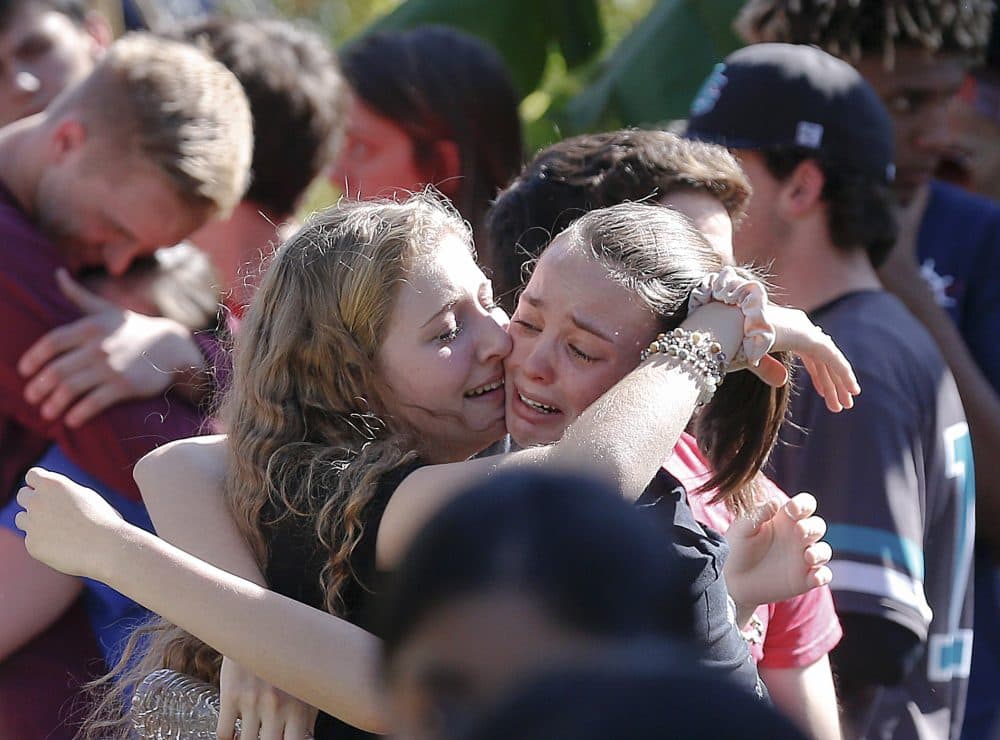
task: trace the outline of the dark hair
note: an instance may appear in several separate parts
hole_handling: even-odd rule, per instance
[[[40,6],[64,14],[77,24],[82,24],[86,19],[88,8],[86,0],[0,0],[0,30],[4,30],[16,12],[30,3],[34,6]]]
[[[390,665],[399,648],[420,624],[448,602],[492,589],[508,587],[529,594],[558,623],[587,634],[619,639],[656,631],[689,636],[692,616],[676,606],[689,601],[667,535],[604,482],[574,475],[534,471],[498,475],[474,486],[443,508],[413,540],[379,606],[386,665]]]
[[[897,238],[898,227],[893,208],[894,200],[889,186],[814,151],[800,148],[786,148],[774,150],[760,150],[769,173],[779,180],[786,180],[800,163],[808,159],[814,160],[822,171],[824,178],[822,197],[827,206],[828,228],[832,243],[843,251],[864,248],[876,269],[883,263]]]
[[[254,129],[254,142],[251,183],[245,197],[264,208],[269,216],[280,218],[290,215],[309,184],[332,159],[345,128],[348,93],[334,53],[324,38],[303,24],[271,18],[239,19],[216,17],[198,21],[174,30],[170,35],[197,44],[232,71],[242,85],[250,103]]]
[[[486,217],[487,238],[493,249],[498,267],[494,291],[508,300],[521,284],[522,262],[538,255],[551,238],[587,211],[627,201],[638,201],[651,197],[659,198],[678,190],[701,191],[716,197],[736,223],[742,217],[751,194],[750,184],[733,156],[724,147],[685,139],[665,131],[631,129],[569,138],[539,152],[499,197]]]
[[[699,740],[706,738],[766,737],[775,740],[804,740],[804,734],[772,707],[709,670],[683,663],[684,653],[669,645],[650,645],[627,656],[617,656],[592,664],[560,669],[540,675],[475,720],[467,731],[450,736],[447,740],[549,740],[554,737],[593,740],[618,737],[633,740]]]
[[[687,217],[672,209],[644,204],[625,203],[592,211],[579,218],[563,233],[563,237],[609,269],[610,276],[639,298],[660,321],[660,331],[668,331],[680,325],[687,316],[689,295],[706,274],[723,268],[721,258]],[[751,508],[753,481],[768,459],[786,414],[790,391],[788,384],[774,389],[746,370],[729,374],[712,399],[695,417],[695,435],[712,468],[712,476],[699,487],[700,491],[718,490],[712,501],[722,501],[738,513]],[[740,268],[746,278],[759,279],[752,271]],[[778,355],[787,365],[789,358]]]
[[[743,8],[735,23],[736,30],[749,42],[778,42],[814,44],[834,55],[856,61],[867,55],[882,55],[888,68],[893,68],[895,47],[914,47],[933,52],[957,54],[974,59],[982,54],[989,35],[993,0],[963,0],[959,2],[942,2],[938,0],[768,0],[751,0]]]
[[[482,39],[442,26],[427,26],[405,31],[375,33],[352,44],[341,55],[342,70],[357,96],[368,106],[403,129],[412,141],[415,160],[434,172],[434,143],[443,140],[453,141],[459,150],[461,179],[452,201],[463,217],[472,224],[475,235],[481,233],[484,216],[491,200],[518,172],[523,156],[517,93],[500,56]],[[494,263],[487,252],[480,255],[487,267]]]

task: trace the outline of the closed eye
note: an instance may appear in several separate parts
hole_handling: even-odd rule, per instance
[[[596,359],[582,351],[578,348],[571,344],[570,343],[569,348],[572,354],[585,362],[592,362]]]
[[[462,322],[458,322],[453,328],[437,337],[436,340],[444,344],[448,344],[455,340],[460,334],[463,328]]]

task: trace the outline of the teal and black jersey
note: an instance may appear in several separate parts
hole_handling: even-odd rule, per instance
[[[827,539],[834,551],[832,588],[838,613],[875,616],[911,631],[924,645],[923,658],[898,686],[873,688],[867,706],[855,707],[847,722],[860,735],[907,740],[957,738],[961,726],[972,645],[972,599],[971,578],[974,530],[974,487],[971,443],[956,385],[932,338],[898,300],[881,290],[849,293],[812,313],[811,318],[834,338],[853,365],[863,390],[853,410],[832,415],[809,386],[792,400],[792,425],[786,424],[772,460],[773,479],[788,492],[811,491],[819,501],[819,512],[829,524]]]

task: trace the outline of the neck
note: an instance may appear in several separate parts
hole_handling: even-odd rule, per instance
[[[35,209],[35,198],[41,176],[45,168],[45,163],[42,159],[38,143],[42,133],[43,114],[38,114],[9,124],[0,130],[0,180],[8,189],[26,213],[34,215]]]
[[[782,302],[809,312],[844,295],[861,290],[876,290],[882,287],[864,249],[845,250],[833,245],[824,223],[820,228],[811,229],[792,238],[780,252],[773,263],[774,280],[780,286],[775,296]]]
[[[215,270],[221,292],[226,299],[241,304],[249,303],[252,296],[254,280],[260,269],[262,258],[271,252],[280,240],[279,230],[283,223],[273,221],[263,214],[260,206],[245,199],[239,203],[227,219],[209,222],[191,236],[190,240],[208,256]]]

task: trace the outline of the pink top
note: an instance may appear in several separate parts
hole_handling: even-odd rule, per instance
[[[837,645],[843,634],[833,603],[830,587],[821,587],[784,602],[759,606],[755,613],[760,626],[745,630],[751,652],[758,665],[765,668],[792,668],[808,666],[828,653]],[[709,467],[692,436],[684,433],[673,450],[673,454],[664,467],[682,482],[689,491],[695,491],[709,476]],[[715,492],[707,491],[703,493],[689,494],[689,503],[696,518],[701,522],[724,534],[734,519],[733,513],[722,503],[709,503]],[[789,499],[770,479],[765,479],[766,491],[784,502]]]

